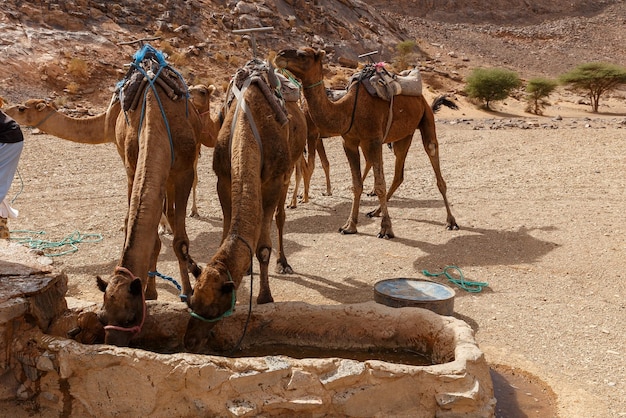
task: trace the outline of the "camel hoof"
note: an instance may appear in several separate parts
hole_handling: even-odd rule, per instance
[[[262,304],[273,303],[274,301],[272,296],[270,294],[269,296],[260,294],[257,299],[257,304]]]
[[[455,223],[453,224],[448,224],[446,228],[448,230],[458,230],[460,229],[458,225]]]
[[[378,238],[389,239],[391,239],[395,237],[396,236],[392,233],[382,233],[382,232],[377,235]]]
[[[322,196],[332,196],[332,192],[324,192],[323,191]]]
[[[349,235],[356,234],[357,232],[356,230],[352,231],[344,228],[339,228],[338,232],[339,231],[342,235]]]
[[[200,217],[199,213],[196,211],[190,213],[189,217],[199,219]]]
[[[367,216],[369,218],[379,217],[380,215],[380,210],[378,209],[367,213],[366,217]]]
[[[294,272],[292,268],[289,264],[286,264],[284,265],[279,262],[277,262],[275,272],[279,274],[294,274]]]

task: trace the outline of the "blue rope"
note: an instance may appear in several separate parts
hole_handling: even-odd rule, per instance
[[[452,265],[444,267],[444,268],[442,273],[431,273],[426,270],[422,270],[422,274],[428,277],[435,277],[445,275],[448,280],[467,292],[477,293],[482,291],[484,287],[488,286],[488,282],[477,282],[465,280],[463,273],[459,267]],[[448,270],[454,270],[459,274],[459,278],[454,277],[453,275],[448,272]]]
[[[148,276],[153,277],[159,277],[168,281],[169,281],[175,285],[179,292],[182,292],[182,286],[173,278],[162,274],[157,271],[150,271],[152,272],[148,272]],[[187,299],[187,295],[180,293],[179,296],[181,300],[181,301],[185,302]]]
[[[59,241],[52,241],[40,239],[31,236],[21,237],[17,237],[11,236],[11,240],[16,241],[21,244],[27,245],[29,248],[44,251],[44,257],[55,257],[70,254],[78,251],[78,243],[95,243],[103,240],[102,234],[83,234],[77,231],[75,231]],[[37,235],[41,236],[47,234],[43,231],[17,230],[11,231],[11,235],[18,233],[24,234]],[[45,252],[47,249],[57,249],[69,246],[69,249],[58,252]]]

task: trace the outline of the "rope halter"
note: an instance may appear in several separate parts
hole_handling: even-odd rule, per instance
[[[200,321],[210,323],[219,321],[225,318],[230,316],[234,313],[236,301],[236,289],[234,285],[234,282],[231,275],[229,271],[227,270],[229,281],[224,283],[233,283],[233,287],[231,295],[231,304],[230,308],[219,316],[215,318],[206,318],[202,316],[195,312],[190,308],[189,311],[191,317],[200,320]]]

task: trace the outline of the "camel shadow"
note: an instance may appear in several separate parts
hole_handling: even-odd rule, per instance
[[[481,228],[463,228],[463,231],[468,231],[473,234],[456,235],[443,244],[434,244],[424,241],[401,238],[396,238],[397,241],[426,253],[426,255],[418,257],[413,263],[416,271],[428,270],[432,272],[441,270],[443,266],[454,265],[461,267],[527,264],[532,264],[559,246],[555,243],[538,239],[529,234],[536,229],[546,231],[554,230],[554,227],[531,228],[522,227],[513,231],[494,230]],[[435,222],[421,221],[427,223]]]
[[[311,274],[300,273],[296,271],[294,274],[286,275],[270,275],[270,279],[299,285],[316,291],[325,298],[341,304],[351,304],[371,301],[373,296],[372,286],[366,283],[361,282],[354,278],[346,278],[341,281],[326,278]]]

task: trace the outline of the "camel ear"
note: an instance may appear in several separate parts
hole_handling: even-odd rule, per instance
[[[36,105],[36,109],[39,111],[41,111],[45,109],[46,107],[46,103],[41,102]]]
[[[209,95],[213,94],[216,89],[216,87],[212,84],[208,86]]]
[[[99,276],[96,277],[97,281],[97,285],[99,289],[103,292],[106,292],[106,289],[108,285],[108,283]]]
[[[324,58],[326,53],[325,50],[318,49],[317,54],[316,54],[318,59],[320,59],[320,60]]]
[[[130,287],[130,293],[133,295],[138,296],[136,295],[141,295],[142,291],[142,283],[140,279],[136,278],[131,282]]]

